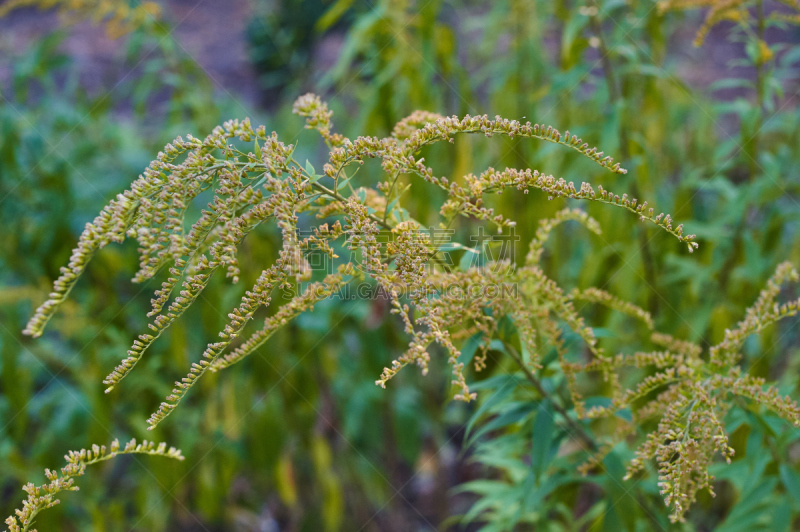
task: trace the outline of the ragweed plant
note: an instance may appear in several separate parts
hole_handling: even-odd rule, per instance
[[[782,263],[736,329],[726,330],[724,340],[710,348],[707,357],[703,357],[701,346],[657,332],[652,333],[651,340],[660,350],[599,358],[585,364],[562,364],[570,382],[574,382],[574,375],[580,372],[598,371],[612,384],[614,392],[610,406],[595,406],[587,410],[574,387],[572,395],[579,416],[591,419],[609,417],[618,421],[618,437],[634,434],[637,428],[652,418],[659,418],[657,430],[649,434],[628,466],[625,479],[642,472],[648,460],[655,459],[658,465],[659,487],[667,505],[673,506],[672,521],[683,521],[685,513],[694,501],[699,490],[706,489],[714,494],[711,484],[714,478],[707,470],[717,452],[730,464],[734,450],[729,444],[724,425],[725,415],[737,400],[746,399],[761,405],[795,426],[800,428],[800,407],[788,396],[782,396],[775,387],[765,387],[764,379],[750,376],[743,372],[739,364],[744,341],[751,335],[786,317],[798,315],[800,299],[780,304],[775,301],[783,283],[800,280],[798,273],[789,263]],[[655,372],[642,379],[634,388],[624,389],[620,384],[620,375],[624,368],[654,368]],[[584,465],[584,470],[592,467],[614,445],[608,445]],[[625,409],[633,414],[629,423],[614,415]],[[642,318],[649,329],[653,330],[649,317],[627,310],[628,314]]]
[[[9,532],[37,532],[31,528],[37,515],[43,510],[55,506],[61,502],[54,497],[62,491],[78,491],[79,489],[75,484],[75,478],[84,475],[87,466],[111,459],[119,455],[136,454],[142,454],[167,457],[182,461],[184,458],[180,450],[173,447],[168,448],[166,443],[155,444],[146,440],[138,444],[135,438],[131,440],[121,449],[119,441],[114,439],[109,447],[94,445],[89,450],[71,451],[64,457],[67,463],[59,472],[46,469],[45,474],[49,482],[40,486],[29,483],[22,487],[29,496],[23,503],[22,509],[17,509],[14,516],[10,516],[4,521],[8,526]]]
[[[25,7],[36,7],[43,10],[56,8],[61,17],[68,23],[84,20],[90,20],[96,24],[102,23],[109,37],[114,38],[122,36],[134,30],[148,21],[158,17],[162,10],[157,2],[145,1],[133,5],[125,0],[7,0],[0,8],[0,18],[13,10]]]
[[[446,117],[419,110],[397,124],[389,138],[361,137],[352,140],[333,132],[332,113],[320,98],[310,93],[296,100],[293,112],[306,118],[306,127],[319,133],[331,151],[321,173],[295,159],[296,148],[245,119],[228,121],[202,140],[191,136],[174,139],[126,192],[118,195],[86,228],[49,297],[29,321],[24,333],[37,337],[72,290],[93,255],[108,244],[135,237],[139,244],[140,268],[133,281],[142,283],[166,267],[169,273],[152,299],[150,331],[140,334],[121,363],[104,379],[108,392],[119,386],[153,344],[200,296],[213,275],[221,271],[235,283],[240,274],[237,252],[244,239],[264,222],[275,220],[283,238],[276,262],[265,269],[229,315],[229,323],[147,422],[151,430],[169,416],[203,375],[229,367],[250,355],[289,320],[356,280],[376,282],[388,298],[410,340],[406,351],[384,369],[376,383],[383,388],[404,366],[415,365],[427,373],[434,343],[447,354],[456,399],[467,402],[477,398],[467,382],[462,354],[465,338],[480,345],[473,362],[477,372],[485,367],[488,348],[503,323],[514,323],[519,343],[505,348],[539,392],[546,393],[534,374],[543,366],[540,354],[544,345],[555,347],[579,417],[590,419],[609,415],[661,391],[662,396],[636,410],[638,416],[662,416],[661,426],[646,441],[629,470],[637,474],[644,460],[656,456],[664,478],[662,488],[676,520],[681,518],[697,490],[709,486],[707,467],[716,452],[731,456],[722,424],[727,394],[737,394],[767,406],[797,425],[800,414],[795,404],[740,372],[737,353],[744,338],[780,318],[797,313],[797,302],[773,306],[780,283],[798,276],[788,265],[782,266],[744,322],[703,360],[696,346],[653,332],[648,338],[663,351],[613,356],[606,353],[574,306],[576,299],[601,304],[641,320],[650,331],[654,323],[649,313],[600,289],[567,292],[545,274],[539,263],[547,237],[558,224],[574,221],[599,234],[600,224],[578,209],[568,208],[542,223],[523,262],[518,263],[507,256],[454,268],[446,252],[461,246],[436,238],[463,217],[494,226],[500,236],[512,233],[516,223],[487,205],[488,196],[510,189],[543,191],[548,197],[598,202],[620,207],[670,233],[692,252],[698,245],[668,214],[657,214],[648,203],[583,182],[579,185],[532,169],[492,169],[454,181],[436,175],[419,154],[423,148],[468,133],[536,139],[569,148],[606,170],[622,175],[627,171],[600,150],[550,126],[484,116]],[[438,228],[426,228],[402,207],[404,175],[414,176],[445,191]],[[587,408],[581,396],[578,376],[598,371],[613,387],[612,406]],[[269,306],[280,289],[297,291],[292,299],[267,318],[262,328],[239,342],[258,309]],[[386,178],[374,188],[357,186],[355,168],[367,159],[379,159]],[[630,390],[624,391],[617,371],[626,365],[661,369]],[[560,325],[565,324],[585,342],[587,361],[568,358]],[[208,190],[214,198],[192,224],[185,219],[191,202]],[[556,407],[568,425],[586,442],[594,441],[561,407]],[[312,254],[330,261],[324,276],[311,265]],[[585,469],[599,462],[595,455]]]

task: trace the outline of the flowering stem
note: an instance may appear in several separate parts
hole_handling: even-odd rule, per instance
[[[517,350],[509,343],[503,340],[504,347],[523,372],[523,373],[540,395],[551,400],[554,409],[562,416],[574,435],[584,442],[586,447],[593,452],[597,451],[598,447],[596,443],[580,424],[570,417],[566,409],[557,403],[544,388],[541,382],[525,364]]]

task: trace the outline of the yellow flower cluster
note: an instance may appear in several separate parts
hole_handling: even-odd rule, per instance
[[[751,18],[748,8],[752,7],[757,2],[745,0],[660,0],[658,4],[659,12],[664,13],[669,11],[705,8],[709,8],[704,20],[696,35],[694,43],[698,47],[702,45],[711,28],[721,22],[726,20],[744,24],[748,22]],[[796,0],[778,0],[783,4],[797,13],[788,14],[777,11],[770,14],[770,18],[800,25],[800,2]],[[763,40],[759,40],[760,61],[765,62],[773,57],[773,53]],[[764,9],[760,5],[757,9]]]
[[[67,24],[81,20],[89,20],[96,24],[103,23],[107,34],[110,38],[118,38],[130,32],[149,21],[157,20],[161,13],[161,7],[154,1],[143,1],[132,6],[127,0],[6,0],[0,7],[0,18],[15,9],[26,7],[36,7],[42,10],[57,9],[62,18]]]

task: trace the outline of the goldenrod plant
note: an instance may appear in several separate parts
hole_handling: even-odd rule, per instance
[[[59,499],[55,498],[61,491],[78,491],[79,487],[75,485],[75,478],[85,475],[86,467],[101,462],[109,460],[117,456],[139,454],[168,457],[180,461],[184,460],[180,450],[173,447],[167,448],[167,444],[163,442],[157,445],[153,442],[145,440],[140,443],[133,439],[126,443],[124,447],[120,447],[119,441],[115,438],[108,448],[104,445],[100,446],[95,444],[89,449],[82,449],[78,451],[70,451],[64,457],[67,463],[60,471],[45,469],[45,476],[49,482],[40,486],[28,482],[22,489],[28,494],[28,498],[24,501],[22,509],[17,509],[14,515],[8,517],[5,521],[9,532],[37,532],[32,527],[38,514],[43,510],[50,508],[60,503]]]
[[[262,223],[275,220],[283,241],[277,261],[266,268],[228,316],[230,321],[147,421],[152,430],[171,414],[201,377],[239,362],[264,343],[278,328],[353,281],[371,279],[383,289],[409,338],[407,351],[385,368],[376,383],[383,388],[404,366],[415,365],[427,374],[432,344],[438,344],[448,356],[455,399],[470,402],[477,397],[467,384],[462,357],[465,337],[480,347],[473,363],[477,372],[485,367],[488,347],[506,325],[517,331],[515,340],[503,339],[503,347],[540,394],[548,395],[535,373],[543,367],[540,352],[545,344],[555,348],[578,419],[592,420],[629,410],[633,421],[614,430],[617,437],[629,436],[650,417],[660,418],[658,429],[648,435],[628,468],[629,477],[641,471],[646,461],[654,457],[659,465],[660,487],[675,521],[681,521],[700,490],[712,487],[708,468],[717,452],[729,461],[733,453],[722,421],[735,395],[762,405],[800,427],[800,410],[794,401],[742,372],[740,351],[745,338],[782,318],[798,314],[798,301],[777,304],[781,284],[799,279],[791,264],[782,264],[737,329],[731,330],[705,359],[699,346],[655,331],[650,313],[597,288],[567,292],[545,274],[538,263],[548,236],[557,225],[574,221],[599,234],[600,224],[579,210],[569,208],[542,222],[523,264],[501,255],[477,265],[468,260],[455,269],[445,251],[459,248],[467,259],[482,250],[439,240],[434,230],[446,231],[464,217],[490,224],[501,235],[512,233],[516,224],[485,204],[490,193],[541,191],[549,197],[604,203],[628,211],[674,236],[690,253],[699,246],[669,214],[658,213],[646,202],[585,183],[578,184],[531,169],[488,169],[479,175],[467,174],[460,183],[437,175],[419,154],[423,148],[465,134],[529,138],[570,148],[611,173],[623,174],[627,171],[604,152],[550,126],[484,116],[446,117],[419,111],[398,123],[389,138],[361,137],[352,140],[333,132],[332,113],[320,97],[308,93],[295,101],[294,112],[306,118],[306,128],[319,132],[331,152],[320,173],[295,159],[296,147],[246,120],[230,120],[202,140],[190,135],[170,142],[133,185],[115,199],[87,226],[51,294],[31,318],[24,333],[39,337],[53,314],[66,299],[94,254],[109,244],[134,237],[139,242],[140,268],[133,281],[142,282],[167,267],[169,274],[152,299],[150,331],[137,336],[124,360],[104,379],[110,393],[141,360],[148,348],[196,301],[218,270],[236,283],[240,273],[237,252],[245,238]],[[641,321],[655,350],[627,355],[608,355],[576,309],[574,301],[600,304]],[[446,191],[438,226],[426,229],[401,206],[406,187],[397,186],[403,175],[415,176]],[[613,392],[608,406],[585,406],[578,379],[598,371]],[[269,306],[278,289],[299,291],[244,342],[237,341],[260,308]],[[369,159],[379,159],[386,178],[373,189],[358,185],[357,168]],[[562,340],[562,322],[584,341],[587,360],[571,360]],[[186,231],[189,205],[204,191],[213,191],[213,199]],[[598,449],[594,439],[559,406],[555,407],[572,435]],[[656,369],[625,389],[625,367]],[[315,271],[309,260],[314,253],[330,261],[325,272]],[[609,446],[590,457],[583,472],[598,464]]]
[[[759,41],[760,49],[763,56],[762,61],[765,61],[772,57],[772,52],[763,38],[763,33],[765,14],[764,0],[660,0],[658,4],[659,11],[663,13],[669,11],[708,8],[702,25],[699,29],[694,42],[695,46],[701,46],[712,27],[723,21],[732,21],[737,23],[751,31],[757,30],[761,33]],[[795,0],[779,0],[779,4],[788,9],[777,9],[765,15],[773,20],[790,22],[796,24],[800,23],[800,3]],[[754,6],[756,10],[756,17],[751,16],[750,10]],[[757,28],[751,28],[755,21]]]
[[[160,15],[162,9],[158,3],[151,1],[143,1],[132,4],[126,0],[8,0],[0,6],[0,18],[13,10],[25,7],[35,7],[41,10],[56,9],[66,24],[82,20],[89,20],[96,24],[103,24],[107,34],[110,38],[116,38],[126,34],[147,23],[157,19]]]

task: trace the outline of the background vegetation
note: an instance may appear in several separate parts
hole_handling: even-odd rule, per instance
[[[454,146],[432,147],[426,164],[455,179],[478,167],[529,167],[583,179],[649,199],[697,236],[701,246],[692,256],[667,236],[614,209],[587,207],[605,230],[597,237],[570,225],[559,226],[543,260],[547,273],[565,287],[600,287],[652,311],[659,330],[709,346],[740,320],[780,261],[800,265],[800,30],[791,23],[791,2],[745,2],[742,17],[713,26],[701,47],[691,46],[706,13],[699,10],[674,12],[650,0],[473,2],[465,0],[255,2],[238,5],[248,23],[231,32],[199,3],[167,2],[108,37],[67,6],[61,18],[29,8],[13,11],[0,20],[0,440],[0,506],[6,516],[21,502],[23,482],[44,480],[43,469],[57,467],[65,451],[109,440],[147,437],[144,420],[226,321],[225,313],[275,253],[278,236],[269,229],[253,235],[242,254],[243,284],[231,286],[217,279],[119,389],[106,396],[102,380],[142,328],[155,282],[133,286],[135,244],[111,247],[99,254],[68,305],[41,339],[33,341],[19,334],[33,309],[42,301],[86,222],[141,172],[159,149],[178,134],[203,136],[224,119],[246,116],[300,145],[310,159],[325,149],[290,111],[291,100],[310,89],[327,97],[344,134],[387,134],[396,122],[418,108],[446,114],[484,114],[551,123],[605,149],[630,170],[626,176],[605,174],[556,148],[509,139],[458,139]],[[715,469],[717,497],[701,496],[684,525],[671,525],[653,474],[637,480],[621,480],[633,448],[617,445],[598,474],[581,478],[566,455],[564,434],[547,421],[547,402],[520,383],[498,344],[489,352],[488,370],[467,377],[482,394],[477,404],[451,403],[448,370],[434,364],[428,377],[403,373],[384,391],[373,384],[383,367],[405,349],[407,340],[385,301],[327,302],[280,331],[255,357],[205,381],[156,437],[183,449],[185,462],[115,459],[80,478],[81,491],[39,517],[39,530],[504,530],[794,530],[800,526],[800,457],[796,430],[755,408],[733,412],[726,421],[736,453],[733,464]],[[744,367],[797,398],[800,343],[796,317],[747,340]],[[517,221],[522,242],[530,241],[540,221],[564,207],[564,200],[508,194],[495,205]],[[592,306],[585,311],[608,350],[632,352],[637,347],[629,320]],[[444,196],[415,181],[410,207],[418,221],[431,220]],[[224,69],[236,49],[247,53],[246,75]],[[210,38],[210,45],[194,47],[182,24]],[[564,383],[545,368],[545,385],[561,397]],[[377,179],[378,163],[363,166],[363,180]],[[84,50],[107,49],[103,63]]]

